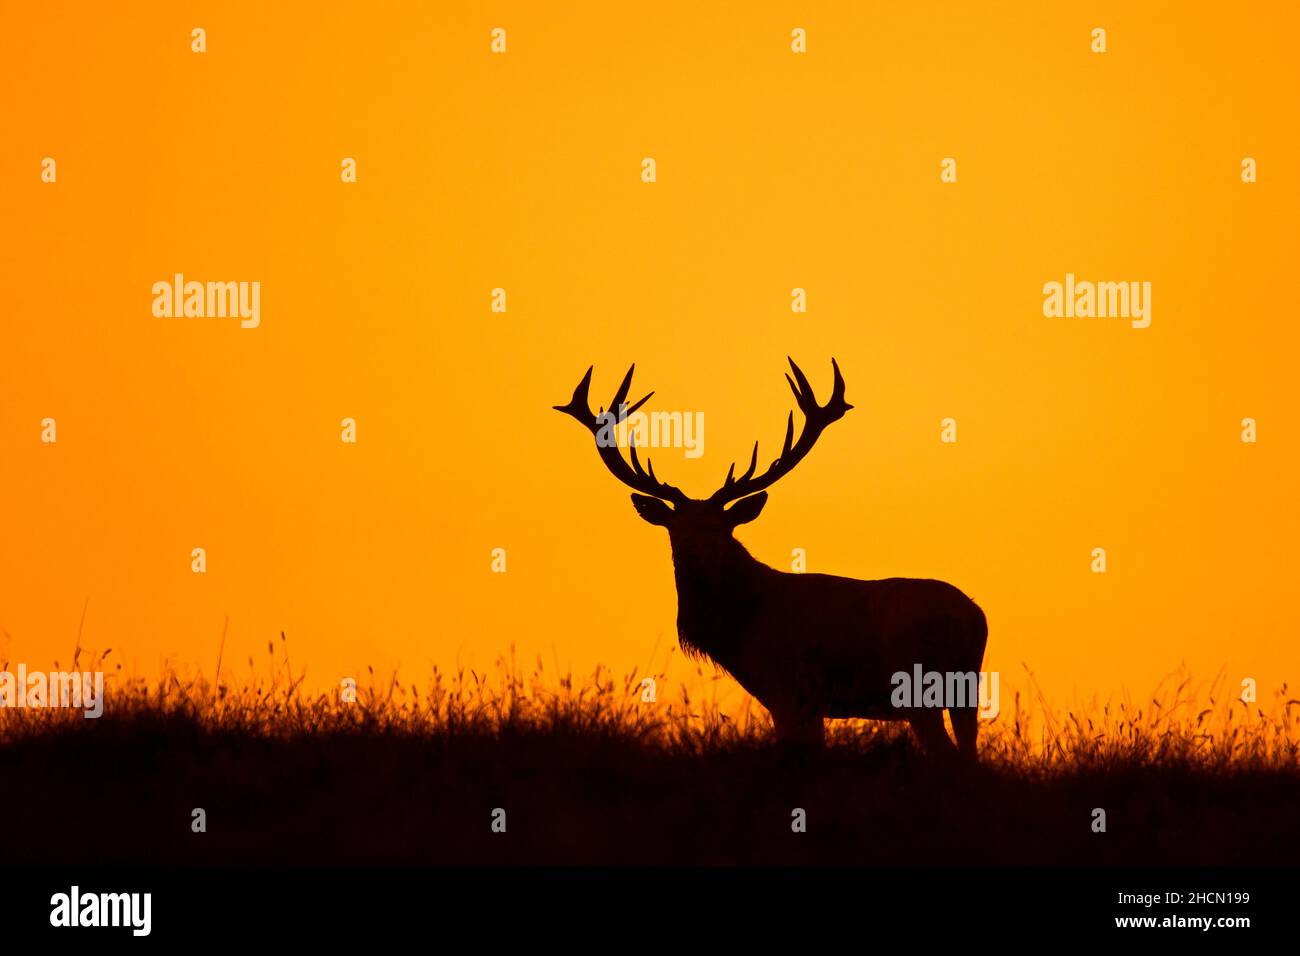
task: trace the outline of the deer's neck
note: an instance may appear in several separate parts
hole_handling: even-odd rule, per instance
[[[678,600],[678,629],[680,642],[687,653],[702,653],[728,669],[733,669],[756,614],[764,576],[774,573],[755,559],[732,537],[705,550],[673,543],[673,557]]]

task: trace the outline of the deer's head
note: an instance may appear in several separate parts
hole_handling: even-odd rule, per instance
[[[706,499],[692,499],[675,487],[658,480],[648,459],[643,469],[633,440],[630,449],[630,464],[623,457],[614,439],[615,426],[643,405],[654,392],[629,406],[627,399],[635,366],[629,369],[607,409],[593,414],[588,403],[592,371],[589,367],[568,404],[554,408],[575,418],[595,436],[598,454],[612,475],[636,491],[631,497],[638,514],[648,522],[668,529],[675,554],[701,554],[724,548],[735,527],[756,519],[767,500],[766,489],[794,468],[810,451],[824,429],[853,407],[844,401],[845,383],[833,358],[834,379],[831,397],[825,406],[819,405],[806,377],[792,359],[786,376],[805,421],[801,434],[795,441],[793,411],[789,414],[782,452],[762,474],[755,475],[758,458],[757,441],[747,471],[736,477],[734,462],[721,487]]]

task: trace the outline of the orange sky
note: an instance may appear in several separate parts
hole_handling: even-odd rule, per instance
[[[825,399],[834,354],[854,405],[739,536],[755,556],[784,569],[799,546],[812,569],[860,577],[937,576],[958,584],[988,612],[991,668],[1013,673],[1027,661],[1051,695],[1147,689],[1181,662],[1198,675],[1254,676],[1264,690],[1296,675],[1293,544],[1298,532],[1294,269],[1300,153],[1295,117],[1297,14],[1271,3],[1228,14],[1200,4],[664,3],[645,8],[588,3],[129,4],[129,12],[24,4],[0,37],[0,216],[8,228],[0,269],[0,656],[37,666],[69,655],[86,604],[85,642],[152,674],[165,658],[211,669],[228,615],[227,660],[241,660],[283,629],[313,683],[396,665],[412,680],[433,664],[485,666],[514,643],[521,658],[630,670],[673,640],[675,599],[666,534],[640,521],[576,424],[552,411],[594,361],[593,399],[605,401],[632,360],[653,408],[704,412],[706,453],[693,460],[670,448],[653,456],[660,476],[703,496],[756,438],[774,455],[792,399],[781,375],[791,353]],[[261,282],[261,324],[153,317],[151,286],[180,272],[193,279]],[[1082,279],[1152,282],[1152,323],[1043,317],[1042,286],[1070,272]],[[507,53],[491,54],[491,28],[507,29]],[[1107,548],[1108,573],[1091,573],[1092,548]],[[808,53],[790,52],[792,28],[807,29]],[[342,418],[357,419],[358,443],[340,442]],[[940,183],[942,158],[956,158],[958,182]],[[207,574],[191,573],[192,548],[207,549]],[[1239,440],[1245,416],[1258,420],[1259,442]],[[1107,53],[1090,52],[1092,28],[1107,29]],[[358,182],[341,183],[342,158],[357,159]],[[808,313],[790,312],[794,287],[807,289]],[[507,549],[507,573],[490,573],[494,547]],[[957,444],[939,442],[945,417],[957,420]],[[507,313],[489,310],[494,287],[507,289]],[[207,53],[191,52],[192,28],[207,30]],[[642,158],[657,160],[657,183],[641,182]],[[1246,156],[1258,161],[1258,183],[1240,181]],[[57,420],[57,444],[40,442],[45,417]],[[42,158],[57,160],[57,182],[41,182]]]

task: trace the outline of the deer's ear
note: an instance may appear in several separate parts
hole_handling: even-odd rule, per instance
[[[739,500],[723,512],[732,527],[747,523],[758,517],[766,503],[768,496],[765,491]]]
[[[673,514],[672,509],[664,502],[657,498],[638,494],[632,494],[631,499],[637,512],[642,519],[652,524],[667,527]]]

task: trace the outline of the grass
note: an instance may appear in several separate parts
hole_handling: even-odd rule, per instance
[[[715,699],[642,702],[642,674],[616,676],[601,668],[584,682],[502,660],[492,675],[434,672],[423,687],[370,675],[353,700],[306,693],[284,654],[271,647],[271,672],[241,680],[172,674],[160,682],[111,680],[104,716],[94,721],[67,710],[0,710],[0,817],[6,820],[6,859],[12,863],[67,863],[800,864],[1283,864],[1300,859],[1300,704],[1282,688],[1264,707],[1240,702],[1218,681],[1202,688],[1175,674],[1149,700],[1091,704],[1077,712],[1053,712],[1026,671],[1027,692],[1004,693],[1002,714],[981,724],[980,765],[960,768],[925,759],[902,724],[831,722],[826,753],[813,757],[783,752],[772,742],[770,720],[756,704],[725,710]],[[207,832],[191,831],[193,808],[206,811]],[[791,832],[795,808],[806,812],[807,832]],[[491,831],[495,809],[506,810],[506,833]],[[1094,809],[1106,810],[1106,832],[1093,832]]]

